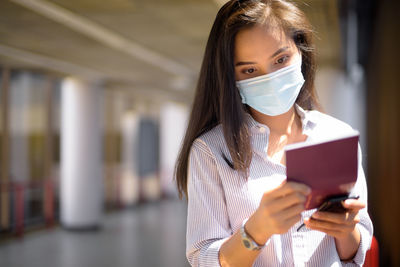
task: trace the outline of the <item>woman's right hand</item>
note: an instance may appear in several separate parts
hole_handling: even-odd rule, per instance
[[[274,234],[281,234],[285,233],[297,222],[301,219],[301,213],[304,209],[307,196],[311,191],[309,187],[303,184],[292,182],[284,182],[278,187],[264,193],[258,208],[246,223],[245,228],[246,232],[259,244],[265,244],[270,237]]]

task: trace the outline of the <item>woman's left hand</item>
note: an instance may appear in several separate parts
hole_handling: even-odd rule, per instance
[[[356,224],[360,222],[360,219],[358,214],[360,209],[364,209],[366,205],[362,201],[354,199],[348,199],[343,202],[343,206],[348,210],[344,213],[339,213],[325,212],[319,211],[313,214],[311,217],[304,220],[305,225],[310,229],[315,230],[321,231],[325,233],[338,239],[346,239],[350,235],[354,233]]]
[[[314,213],[310,218],[303,220],[306,226],[311,229],[320,231],[334,237],[337,251],[340,259],[345,261],[353,259],[358,250],[361,238],[359,230],[356,228],[356,224],[360,222],[359,211],[367,206],[362,201],[354,199],[348,199],[343,202],[343,206],[348,210],[344,213],[320,212]]]

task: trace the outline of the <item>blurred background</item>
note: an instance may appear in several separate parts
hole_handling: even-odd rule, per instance
[[[0,266],[188,266],[185,257],[186,205],[178,199],[172,176],[175,161],[186,126],[203,54],[210,29],[217,12],[225,0],[115,0],[111,1],[77,0],[0,0]],[[325,112],[347,122],[360,131],[364,165],[369,188],[369,209],[375,228],[381,266],[400,266],[399,204],[400,176],[399,108],[400,90],[397,82],[400,68],[398,11],[400,2],[387,0],[295,0],[308,16],[315,29],[319,69],[316,78],[317,90]]]

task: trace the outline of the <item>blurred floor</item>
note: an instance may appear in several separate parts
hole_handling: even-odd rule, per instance
[[[184,201],[169,200],[158,203],[144,204],[124,211],[111,213],[104,216],[103,224],[101,230],[89,232],[71,232],[58,227],[51,230],[27,234],[23,239],[11,241],[0,244],[0,267],[86,267],[91,266],[102,267],[149,266],[182,267],[189,266],[185,257],[186,209]]]

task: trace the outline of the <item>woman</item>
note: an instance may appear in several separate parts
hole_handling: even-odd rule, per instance
[[[312,139],[316,140],[343,134],[352,131],[350,126],[316,110],[318,105],[314,88],[315,63],[311,27],[304,15],[294,4],[286,0],[237,1],[233,0],[225,4],[218,13],[210,34],[206,49],[188,128],[177,164],[176,173],[178,188],[181,194],[185,193],[188,199],[187,242],[187,257],[192,266],[337,266],[348,264],[362,266],[372,235],[372,224],[367,213],[367,193],[365,179],[360,160],[357,182],[352,193],[360,196],[360,200],[346,200],[343,205],[348,210],[344,214],[304,211],[305,198],[311,191],[306,185],[286,181],[284,145]],[[304,221],[306,227],[296,231]]]

